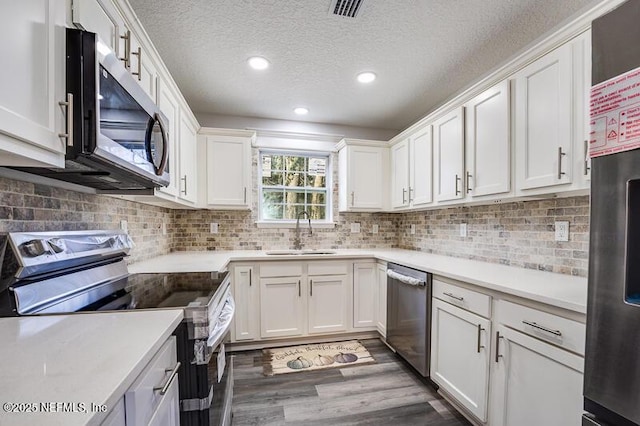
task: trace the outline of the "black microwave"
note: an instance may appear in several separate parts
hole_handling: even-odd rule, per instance
[[[66,86],[70,99],[67,112],[68,136],[64,168],[20,168],[20,170],[93,188],[103,193],[118,193],[155,188],[169,185],[169,169],[168,165],[169,143],[166,130],[170,124],[155,103],[141,87],[111,49],[102,42],[94,33],[68,28],[66,32]]]

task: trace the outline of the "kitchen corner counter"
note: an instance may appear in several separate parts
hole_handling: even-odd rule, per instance
[[[412,250],[394,249],[348,249],[336,250],[336,254],[308,255],[267,255],[265,251],[214,251],[176,252],[130,265],[129,270],[133,273],[143,273],[204,272],[225,270],[230,262],[240,261],[245,262],[279,260],[297,260],[302,261],[324,259],[376,259],[400,264],[488,289],[535,301],[582,314],[586,314],[587,290],[587,279],[585,278],[464,259],[431,254]]]
[[[131,385],[183,318],[183,310],[160,310],[149,312],[120,312],[4,318],[0,319],[0,358],[2,362],[0,369],[0,402],[4,404],[0,414],[0,424],[15,425],[71,425],[100,424],[118,400]],[[106,406],[107,412],[92,412],[90,404]],[[48,408],[55,412],[43,412]],[[17,412],[10,412],[13,407]]]

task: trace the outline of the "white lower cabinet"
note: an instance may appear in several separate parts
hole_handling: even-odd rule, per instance
[[[496,344],[497,352],[492,367],[492,395],[491,426],[536,426],[541,425],[556,426],[581,425],[582,408],[583,358],[577,355],[501,325],[498,325],[496,333],[497,340]]]
[[[304,318],[305,308],[302,287],[302,276],[293,276],[291,277],[278,277],[260,278],[260,309],[261,331],[260,335],[262,338],[281,337],[300,336],[304,334],[305,316]]]
[[[234,299],[236,303],[236,308],[233,321],[234,321],[233,336],[235,341],[252,340],[259,338],[260,334],[259,325],[259,286],[254,274],[252,266],[247,266],[241,265],[232,267],[233,289]]]
[[[353,325],[354,328],[376,328],[376,297],[378,286],[377,266],[375,262],[358,262],[353,264],[353,292],[354,296]]]
[[[309,289],[308,306],[308,334],[321,334],[325,333],[346,331],[348,327],[348,284],[346,275],[310,276],[308,278]]]
[[[386,273],[387,265],[383,263],[377,263],[377,281],[376,304],[376,328],[383,338],[386,338],[387,312],[387,277]]]

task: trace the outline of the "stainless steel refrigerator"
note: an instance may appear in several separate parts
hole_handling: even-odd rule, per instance
[[[640,425],[640,148],[592,158],[590,245],[584,393],[584,407],[588,414],[583,419],[583,425]],[[592,22],[592,85],[596,85],[640,67],[640,0],[630,0]],[[635,91],[640,94],[640,86]],[[592,118],[592,138],[594,122]]]

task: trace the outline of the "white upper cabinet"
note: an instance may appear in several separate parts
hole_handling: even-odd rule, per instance
[[[101,41],[111,49],[120,58],[123,54],[121,47],[121,36],[126,36],[126,30],[123,19],[117,11],[111,0],[83,0],[79,1],[72,1],[72,22],[78,27],[87,31],[96,33]]]
[[[464,198],[465,191],[463,178],[464,170],[464,108],[460,107],[451,111],[433,123],[434,135],[436,167],[436,197],[438,201],[446,201]]]
[[[466,193],[473,197],[484,196],[509,192],[511,185],[510,116],[509,82],[505,80],[474,98],[465,105],[466,117],[466,155],[465,162],[466,168],[464,185]]]
[[[177,196],[179,184],[178,160],[180,129],[180,107],[177,98],[169,86],[162,79],[158,79],[158,86],[157,91],[158,97],[157,101],[161,112],[165,115],[168,120],[166,132],[169,142],[169,158],[166,169],[170,176],[170,184],[166,187],[162,187],[157,190],[171,196]]]
[[[179,189],[178,198],[193,204],[197,203],[198,197],[198,191],[197,187],[198,183],[197,166],[197,131],[187,114],[181,113],[179,126],[179,152],[175,154],[179,155],[178,161],[179,165]]]
[[[365,141],[344,139],[339,146],[339,211],[379,211],[385,209],[387,178],[388,148],[378,141]]]
[[[203,129],[202,132],[206,146],[206,200],[208,206],[212,208],[229,209],[251,209],[251,146],[255,136],[255,132],[243,131],[229,131],[209,129]]]
[[[573,82],[572,71],[572,46],[568,43],[563,45],[532,63],[514,75],[515,83],[515,123],[516,181],[517,189],[525,190],[572,183],[572,86]]]
[[[432,129],[430,124],[410,136],[410,175],[409,194],[410,204],[415,207],[431,203],[433,200],[433,150]]]
[[[147,50],[143,49],[140,41],[133,33],[130,35],[131,39],[131,48],[130,52],[131,56],[130,63],[130,71],[144,90],[152,100],[157,102],[157,97],[156,93],[157,85],[156,81],[157,75],[157,68]]]
[[[410,148],[408,138],[399,143],[394,145],[390,148],[391,164],[391,208],[397,208],[408,207],[409,203],[409,152]]]
[[[586,188],[590,187],[591,161],[588,154],[590,131],[590,100],[591,78],[591,31],[589,30],[576,37],[572,42],[574,62],[574,79],[575,137],[574,136],[575,144],[574,167],[576,171],[576,179],[579,186]]]
[[[0,166],[63,166],[67,140],[59,134],[67,133],[66,122],[68,107],[59,103],[68,101],[65,89],[65,0],[32,0],[28,1],[4,1],[0,25],[0,35],[3,41],[2,58],[4,63],[0,69]]]

